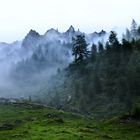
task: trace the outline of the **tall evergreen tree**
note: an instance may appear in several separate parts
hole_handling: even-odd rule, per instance
[[[131,26],[131,31],[132,37],[135,41],[137,38],[137,24],[135,20],[133,18]]]
[[[73,48],[72,52],[73,50],[73,54],[75,57],[75,62],[82,61],[86,58],[88,57],[89,53],[88,49],[87,48],[88,44],[86,43],[85,36],[83,35],[77,35],[76,38],[73,38]]]
[[[114,31],[112,31],[110,32],[109,41],[109,45],[110,45],[112,49],[113,47],[115,51],[119,50],[120,46],[120,44],[118,40],[117,35]]]
[[[91,59],[92,61],[96,61],[97,53],[97,47],[93,42],[91,49]]]
[[[131,41],[132,37],[131,39],[131,34],[128,28],[126,30],[126,35],[124,39],[128,40],[126,41]]]
[[[104,50],[103,44],[100,42],[98,42],[98,49],[100,54],[102,54]]]

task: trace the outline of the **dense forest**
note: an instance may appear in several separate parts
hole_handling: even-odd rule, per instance
[[[73,52],[74,60],[68,67],[63,70],[58,70],[57,75],[53,76],[49,82],[47,83],[46,87],[41,90],[40,91],[37,96],[37,100],[51,106],[61,109],[82,113],[97,118],[101,117],[104,118],[112,116],[116,114],[120,114],[126,112],[131,113],[135,109],[139,108],[140,94],[140,38],[140,28],[133,19],[131,30],[126,29],[126,34],[123,35],[122,40],[118,40],[117,35],[114,31],[111,31],[107,43],[98,42],[98,44],[93,44],[90,50],[83,34],[78,35],[72,39],[73,45]],[[140,114],[138,112],[138,117]]]

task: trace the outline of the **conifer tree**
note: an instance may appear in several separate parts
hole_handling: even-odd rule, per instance
[[[93,42],[91,49],[91,59],[92,61],[96,61],[97,53],[97,47]]]
[[[110,47],[114,49],[115,51],[119,50],[120,46],[120,44],[118,40],[117,35],[114,31],[111,31],[110,34],[109,39],[109,43]]]
[[[73,54],[75,57],[75,62],[82,61],[86,58],[88,57],[89,53],[88,49],[87,48],[88,44],[86,43],[85,36],[83,35],[77,35],[76,38],[73,38],[73,48],[72,52],[73,50]]]
[[[132,37],[135,41],[137,38],[137,24],[135,20],[133,18],[131,26],[131,31]]]

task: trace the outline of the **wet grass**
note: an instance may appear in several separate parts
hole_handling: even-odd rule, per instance
[[[139,140],[140,138],[140,125],[136,123],[121,123],[117,120],[118,121],[114,121],[115,119],[113,121],[101,122],[97,122],[93,120],[85,118],[79,115],[74,114],[48,108],[37,108],[27,105],[0,105],[0,140],[109,140],[113,139],[114,140]]]

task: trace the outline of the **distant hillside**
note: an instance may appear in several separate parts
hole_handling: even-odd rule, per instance
[[[98,39],[102,41],[106,39],[107,34],[104,30],[99,33],[95,32],[90,34],[86,34],[79,31],[81,30],[76,31],[73,26],[69,26],[71,27],[66,31],[67,32],[61,33],[57,30],[53,29],[53,28],[47,31],[44,35],[40,35],[40,34],[33,30],[30,30],[29,32],[22,41],[18,41],[11,44],[4,43],[0,43],[0,74],[1,78],[0,85],[1,97],[12,96],[17,97],[15,96],[23,97],[35,94],[52,75],[56,74],[57,71],[66,67],[73,61],[72,50],[72,38],[76,36],[78,34],[83,34],[86,36],[86,40],[90,43],[89,45],[90,47],[93,42],[98,42]],[[22,91],[21,89],[22,86]]]
[[[87,57],[85,57],[86,49],[86,42],[82,36],[77,37],[75,45],[72,47],[77,47],[74,49],[75,59],[66,69],[59,71],[57,75],[52,77],[48,84],[47,82],[45,87],[38,92],[37,99],[40,98],[41,101],[51,106],[80,113],[89,115],[99,119],[111,117],[120,114],[127,112],[131,112],[135,107],[139,106],[140,98],[140,89],[139,85],[140,81],[140,42],[139,38],[134,36],[129,40],[125,38],[122,39],[122,42],[119,42],[116,33],[112,31],[110,34],[109,38],[105,45],[99,42],[98,46],[93,43],[92,48]]]

